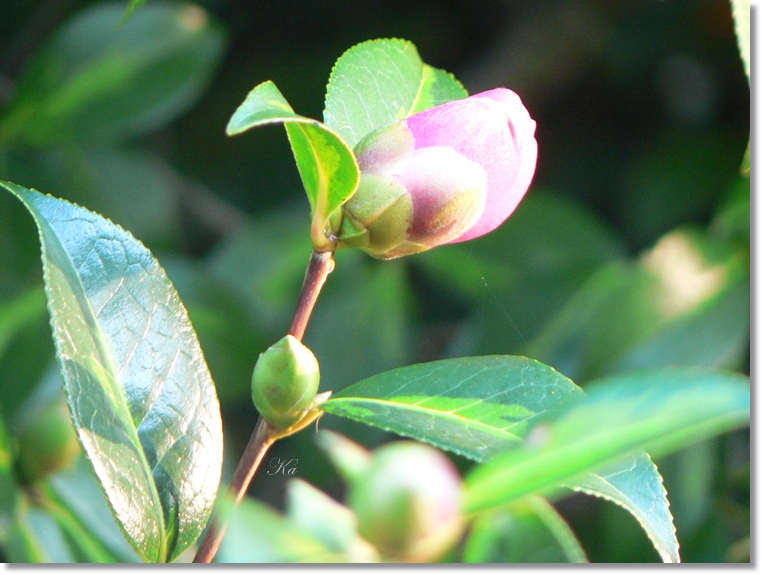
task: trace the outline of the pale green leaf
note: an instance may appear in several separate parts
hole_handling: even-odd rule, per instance
[[[546,500],[537,496],[530,496],[504,508],[486,511],[478,516],[474,522],[464,547],[463,560],[467,563],[587,563],[587,558],[585,552],[574,534],[566,522]]]
[[[231,117],[226,130],[229,135],[236,135],[258,126],[275,123],[285,123],[289,138],[302,181],[310,203],[313,220],[312,238],[324,241],[322,235],[329,216],[353,194],[359,182],[360,174],[355,157],[347,143],[332,129],[316,120],[304,117],[295,113],[273,82],[267,80],[253,89]]]
[[[467,478],[467,508],[472,511],[498,506],[527,494],[552,488],[577,476],[582,472],[599,469],[641,449],[657,456],[682,448],[707,438],[747,425],[750,417],[749,379],[738,374],[685,369],[646,371],[611,377],[589,387],[586,395],[563,410],[562,414],[536,427],[522,446],[501,454],[472,471]]]
[[[211,377],[185,310],[168,278],[150,252],[127,232],[102,217],[70,203],[9,183],[1,184],[28,208],[39,228],[46,293],[66,395],[79,438],[127,538],[144,560],[157,562],[173,560],[194,543],[205,526],[212,509],[221,473],[222,435],[219,408]]]
[[[225,501],[221,507],[220,514],[229,524],[215,561],[221,563],[327,563],[350,562],[349,558],[345,555],[333,552],[320,541],[306,532],[280,513],[263,503],[248,497],[242,500],[240,505],[236,508]]]
[[[366,135],[398,119],[407,117],[422,110],[468,96],[466,90],[451,74],[423,63],[414,44],[406,40],[394,39],[379,39],[364,42],[353,47],[343,54],[336,62],[329,81],[324,116],[325,123],[337,131],[352,148]]]
[[[750,0],[731,0],[733,19],[734,17],[736,35],[740,54],[743,61],[744,69],[748,79],[750,80],[751,37],[750,30]]]
[[[348,555],[355,562],[379,562],[378,552],[358,535],[358,520],[354,512],[303,480],[293,479],[287,484],[286,499],[286,509],[287,515],[295,525],[323,543],[331,551]]]

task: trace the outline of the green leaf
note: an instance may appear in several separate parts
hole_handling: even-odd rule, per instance
[[[223,52],[224,34],[201,7],[189,4],[155,4],[140,10],[124,26],[119,26],[125,8],[118,3],[94,5],[79,13],[62,26],[35,56],[19,82],[15,96],[0,126],[0,140],[12,140],[35,144],[68,143],[74,141],[102,146],[105,141],[117,141],[158,129],[187,110],[204,91]]]
[[[321,542],[297,526],[287,518],[263,503],[247,497],[243,499],[239,507],[235,510],[232,505],[223,504],[220,511],[220,516],[229,520],[229,524],[215,561],[222,563],[291,563],[295,562],[316,563],[350,562],[347,556],[333,552]]]
[[[747,78],[750,82],[750,59],[751,45],[750,22],[750,0],[731,0],[733,19],[734,17],[736,35],[739,49]]]
[[[124,23],[131,18],[135,11],[139,9],[143,5],[144,5],[147,0],[131,0],[124,14],[122,19],[122,23]]]
[[[465,545],[463,560],[467,563],[587,563],[587,557],[579,542],[565,521],[545,499],[535,496],[531,496],[504,508],[487,511],[479,515],[474,522]]]
[[[698,366],[722,368],[737,368],[744,357],[748,344],[750,318],[748,264],[743,251],[700,230],[680,229],[666,235],[635,262],[613,262],[590,277],[527,348],[528,354],[563,371],[578,381],[603,374],[657,366]]]
[[[684,369],[646,371],[611,377],[589,387],[586,395],[566,408],[558,417],[535,428],[521,447],[499,455],[471,472],[467,478],[467,510],[474,511],[499,506],[524,495],[551,488],[576,476],[584,471],[596,470],[639,449],[644,449],[655,456],[679,449],[707,438],[749,424],[749,379],[737,374]]]
[[[414,365],[385,372],[348,387],[323,404],[322,408],[327,412],[379,427],[479,461],[520,442],[528,427],[535,418],[559,407],[565,401],[581,395],[581,390],[572,382],[551,368],[531,359],[508,356],[487,356],[444,360]]]
[[[0,544],[4,544],[13,527],[18,510],[20,499],[19,488],[16,481],[14,469],[14,455],[11,441],[11,437],[6,428],[4,422],[0,419],[0,492],[2,496],[0,500]]]
[[[149,245],[164,244],[177,233],[178,212],[177,207],[178,177],[168,165],[155,155],[138,150],[84,149],[73,146],[41,148],[16,148],[8,152],[8,168],[1,178],[10,181],[23,181],[28,188],[42,189],[53,195],[80,205],[85,205],[129,230]]]
[[[633,515],[646,533],[664,562],[680,562],[679,548],[674,525],[661,475],[648,455],[643,451],[630,454],[622,460],[594,472],[587,472],[571,481],[565,483],[565,486],[577,491],[600,497],[621,506]]]
[[[96,533],[88,530],[67,508],[56,501],[46,486],[43,500],[39,503],[40,507],[54,519],[60,530],[69,552],[72,556],[72,561],[78,563],[114,563],[118,561],[116,557],[107,550],[98,538]]]
[[[126,541],[110,510],[103,492],[84,457],[79,457],[71,468],[52,475],[48,481],[52,493],[61,507],[65,508],[72,517],[91,537],[95,537],[119,562],[140,562],[140,558]]]
[[[394,39],[380,39],[363,42],[351,48],[338,59],[332,71],[327,90],[324,118],[326,124],[337,131],[352,148],[366,135],[394,121],[446,102],[467,97],[467,91],[451,74],[423,63],[414,44],[406,40]]]
[[[331,551],[348,555],[355,562],[379,562],[378,552],[358,535],[358,520],[354,512],[303,480],[295,479],[288,482],[286,494],[286,510],[288,516],[294,524],[320,541]]]
[[[349,387],[326,402],[323,407],[329,413],[350,418],[426,442],[480,462],[517,445],[524,438],[533,420],[560,408],[566,399],[572,400],[583,394],[578,387],[554,370],[533,360],[507,356],[452,359],[406,367],[375,376]],[[660,475],[645,453],[640,453],[610,466],[609,470],[599,473],[591,473],[567,482],[569,487],[612,500],[626,508],[636,517],[661,552],[669,550],[675,558],[677,544]]]
[[[232,116],[226,129],[227,135],[236,135],[254,127],[275,123],[285,123],[287,132],[302,180],[311,206],[313,242],[326,244],[324,228],[330,215],[347,200],[356,190],[360,177],[359,168],[349,145],[332,129],[316,120],[304,117],[295,113],[272,81],[266,81],[253,89]]]
[[[169,280],[149,251],[128,233],[98,215],[64,201],[9,183],[1,184],[28,208],[39,228],[46,293],[65,390],[77,433],[115,514],[131,544],[146,562],[172,561],[196,541],[210,516],[220,478],[222,453],[221,419],[213,383],[185,310]]]

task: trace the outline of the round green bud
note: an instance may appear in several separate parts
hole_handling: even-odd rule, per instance
[[[261,415],[272,425],[279,429],[285,429],[295,424],[303,417],[315,398],[319,386],[320,376],[318,362],[312,351],[291,335],[287,335],[261,354],[255,366],[252,378],[252,398],[255,406]]]
[[[442,556],[456,541],[462,529],[462,492],[459,474],[450,460],[434,448],[411,441],[398,441],[377,449],[371,465],[349,486],[348,503],[357,515],[360,534],[377,548],[387,560],[408,562],[431,562]]]
[[[18,462],[19,470],[24,480],[28,482],[33,482],[43,479],[56,472],[70,466],[81,451],[80,446],[65,403],[60,401],[43,409],[40,413],[29,419],[20,434],[18,445]]]

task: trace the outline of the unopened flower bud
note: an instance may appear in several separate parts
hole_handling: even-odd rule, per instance
[[[463,525],[461,512],[462,504],[461,482],[458,472],[448,458],[434,448],[410,441],[401,441],[386,445],[376,450],[373,460],[366,470],[349,486],[348,503],[357,515],[360,534],[377,548],[386,559],[409,562],[428,562],[437,560],[455,543]]]
[[[252,378],[252,399],[261,416],[278,429],[285,429],[297,423],[306,413],[315,398],[319,386],[320,376],[318,362],[312,351],[291,335],[287,335],[261,354],[255,366]]]
[[[361,172],[359,188],[342,209],[343,218],[338,240],[345,246],[358,247],[377,258],[388,259],[423,251],[442,244],[460,242],[480,236],[494,230],[511,214],[524,195],[533,177],[537,156],[537,143],[534,137],[535,123],[515,93],[502,87],[432,108],[374,131],[358,143],[354,150]]]
[[[24,481],[34,482],[45,478],[54,473],[70,466],[81,451],[73,425],[66,404],[62,400],[45,408],[28,419],[19,436],[18,451],[18,464]]]

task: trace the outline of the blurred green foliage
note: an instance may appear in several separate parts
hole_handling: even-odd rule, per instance
[[[351,45],[373,37],[400,37],[414,41],[424,61],[454,73],[472,93],[502,85],[517,91],[536,120],[540,153],[534,185],[514,215],[499,230],[480,239],[391,262],[377,262],[358,252],[341,252],[304,340],[321,361],[323,389],[338,390],[378,372],[419,361],[489,353],[524,354],[550,364],[584,387],[585,380],[635,367],[701,365],[750,372],[750,174],[739,171],[749,140],[749,86],[739,54],[730,2],[723,0],[644,2],[580,0],[497,0],[283,1],[209,0],[186,4],[149,0],[121,25],[128,2],[5,0],[0,21],[0,177],[79,203],[128,228],[154,252],[175,284],[197,330],[222,402],[228,478],[257,418],[248,391],[255,357],[286,332],[309,256],[309,209],[283,128],[269,126],[230,140],[223,133],[230,116],[252,87],[271,78],[299,113],[321,119],[325,87],[334,61]],[[14,482],[12,465],[23,415],[42,395],[34,390],[58,385],[49,326],[42,299],[38,241],[32,220],[8,194],[0,196],[0,529],[4,561],[132,559],[94,485],[72,497],[77,467],[23,492]],[[730,434],[660,460],[685,561],[749,561],[749,431]],[[658,559],[634,519],[612,504],[575,495],[557,503],[591,561],[654,561]],[[340,499],[344,484],[306,432],[278,443],[269,456],[299,460],[298,476]],[[327,414],[319,426],[339,430],[371,448],[392,436]],[[249,493],[282,510],[288,479],[261,473]],[[244,516],[238,537],[232,529],[225,553],[232,558],[254,558]],[[510,521],[538,522],[537,510],[522,510],[505,524],[501,538],[515,537]],[[100,535],[95,542],[75,535],[90,531]],[[487,546],[470,553],[493,556]]]

